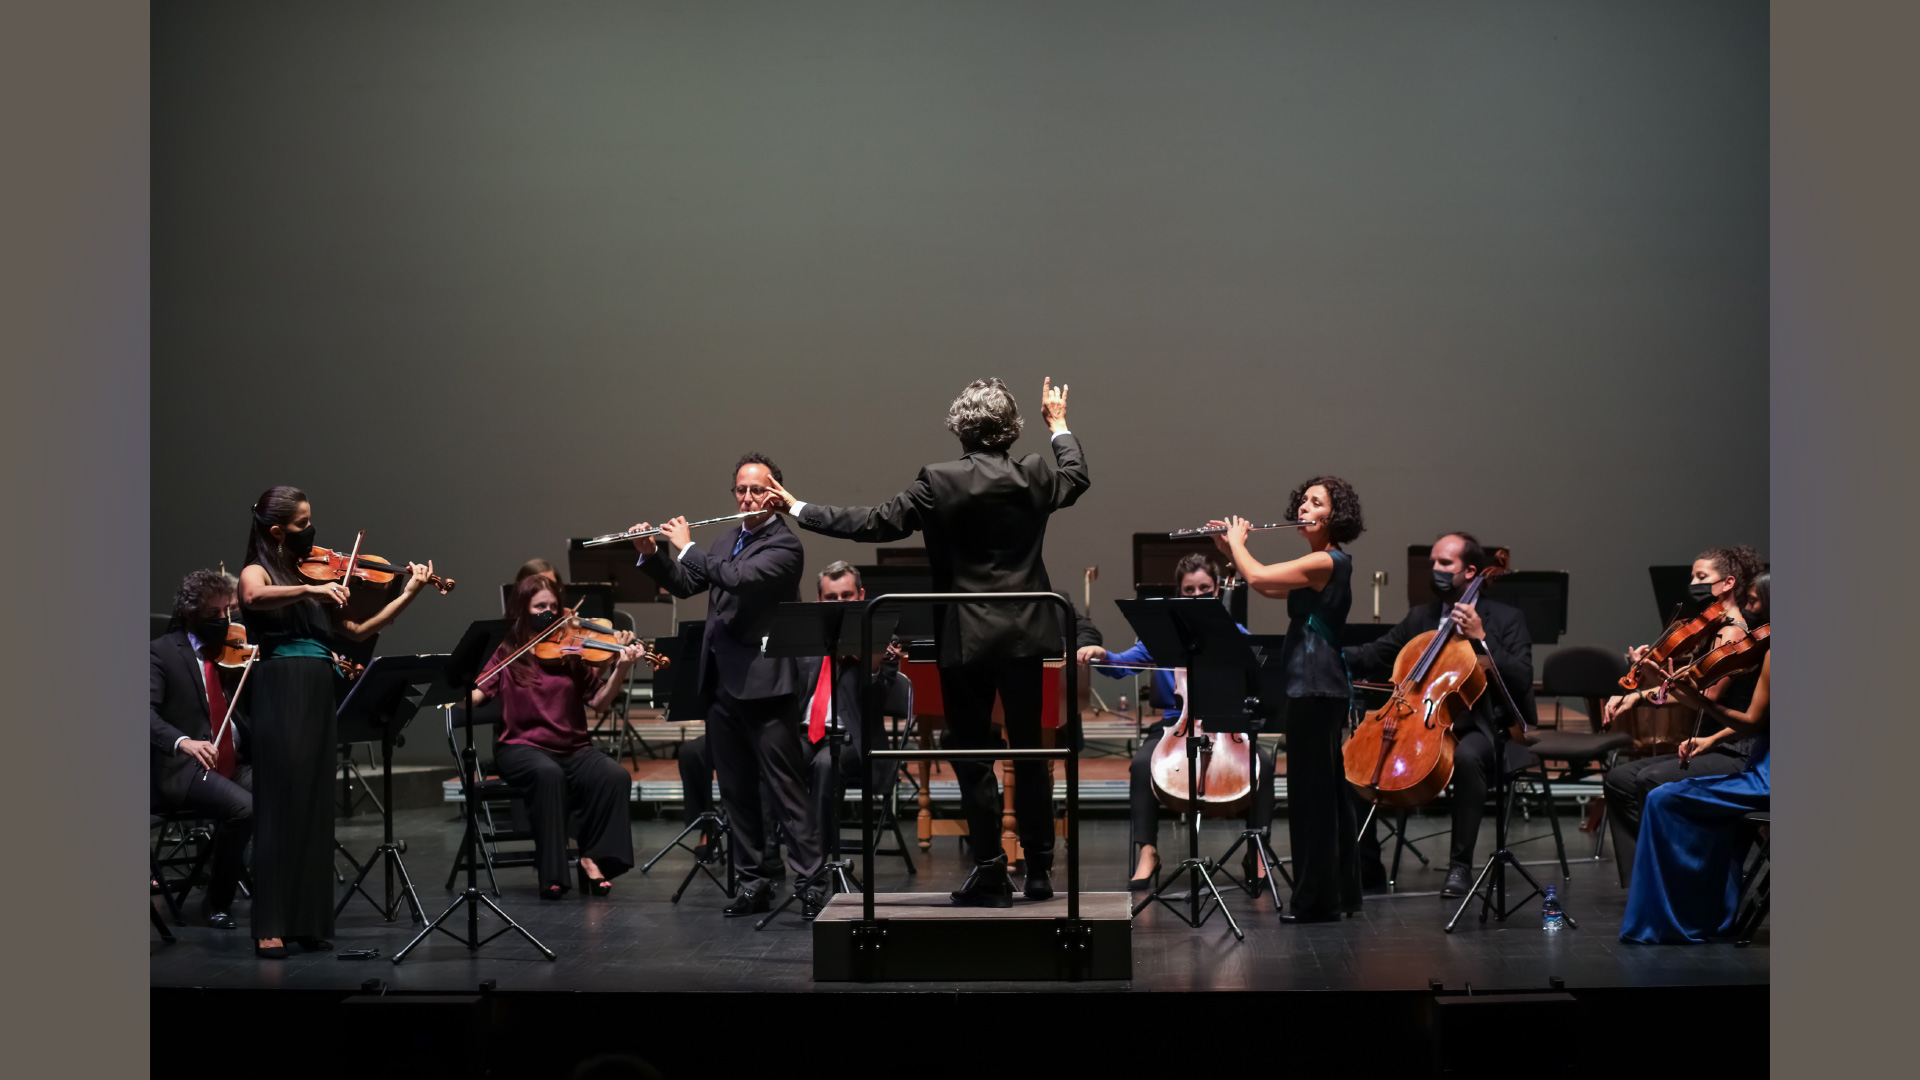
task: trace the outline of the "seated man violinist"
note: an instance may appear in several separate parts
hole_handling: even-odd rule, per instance
[[[235,723],[220,731],[239,679],[239,671],[216,664],[237,604],[237,581],[220,570],[204,569],[187,574],[176,591],[171,629],[150,643],[150,750],[151,804],[155,813],[190,811],[217,821],[209,880],[201,911],[208,924],[219,929],[236,928],[230,910],[252,829],[251,769],[245,758],[245,709],[233,709]]]

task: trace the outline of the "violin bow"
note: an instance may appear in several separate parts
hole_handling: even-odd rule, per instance
[[[231,698],[221,724],[215,733],[213,740],[217,761],[218,745],[230,724],[239,699],[252,666],[259,655],[260,647],[256,644],[248,643],[249,655],[242,669],[242,674]],[[211,770],[203,769],[202,781],[206,779]]]
[[[577,608],[563,608],[566,617],[556,619],[552,625],[531,639],[507,658],[478,678],[474,684],[476,689],[483,685],[523,655],[556,631],[578,622]]]

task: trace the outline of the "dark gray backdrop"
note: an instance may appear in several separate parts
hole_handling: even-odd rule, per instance
[[[1022,450],[1046,451],[1035,408],[1042,374],[1067,382],[1095,486],[1051,527],[1047,557],[1057,585],[1078,598],[1081,569],[1099,564],[1095,614],[1110,639],[1127,635],[1109,600],[1129,593],[1130,532],[1190,525],[1225,511],[1276,519],[1293,484],[1319,471],[1345,475],[1363,495],[1370,531],[1353,546],[1357,582],[1390,570],[1387,619],[1404,611],[1404,545],[1461,526],[1514,548],[1520,567],[1572,571],[1571,642],[1626,646],[1657,630],[1645,569],[1723,542],[1767,543],[1767,24],[1764,4],[1154,4],[195,4],[154,13],[152,590],[159,611],[185,569],[242,558],[248,504],[268,484],[297,483],[313,494],[321,543],[347,544],[358,527],[378,555],[434,559],[462,590],[423,599],[383,640],[383,652],[444,650],[467,619],[497,613],[497,585],[527,556],[563,554],[563,539],[666,515],[727,513],[730,466],[743,449],[771,452],[802,499],[874,502],[955,449],[941,422],[946,402],[970,377],[1006,377],[1030,413]],[[872,549],[808,537],[810,565]],[[1283,626],[1281,606],[1255,601],[1255,630]],[[1263,558],[1297,554],[1297,540],[1258,540]]]

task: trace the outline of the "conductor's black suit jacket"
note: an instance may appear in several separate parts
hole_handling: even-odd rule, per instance
[[[175,749],[176,742],[182,737],[211,742],[217,718],[211,718],[199,657],[194,654],[186,630],[176,628],[150,641],[150,746],[151,804],[156,810],[177,808],[200,765],[194,758]],[[248,753],[245,702],[235,708],[235,750],[243,768]],[[237,681],[216,668],[230,701]]]
[[[1073,504],[1091,484],[1081,447],[1070,432],[1051,439],[1051,460],[1034,453],[1016,461],[1004,451],[974,451],[955,461],[925,466],[911,486],[881,506],[845,508],[805,502],[796,518],[803,528],[826,535],[870,543],[896,541],[919,531],[924,535],[936,592],[1054,592],[1041,556],[1050,513]],[[1030,605],[955,605],[942,610],[936,622],[940,666],[953,667],[981,660],[1062,655],[1058,611],[1053,605]]]
[[[733,549],[743,530],[737,524],[716,535],[709,546],[697,541],[679,558],[665,545],[639,565],[674,596],[685,599],[707,590],[708,606],[702,646],[683,677],[691,676],[699,688],[698,715],[707,714],[716,688],[724,688],[730,697],[741,700],[774,698],[812,688],[802,682],[794,658],[766,657],[762,650],[775,607],[782,602],[797,602],[805,555],[799,538],[777,515],[748,536],[737,555]]]

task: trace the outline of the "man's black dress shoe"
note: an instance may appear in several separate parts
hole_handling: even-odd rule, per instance
[[[977,863],[961,888],[950,895],[954,905],[999,908],[1010,908],[1012,901],[1012,891],[1006,855],[1003,853],[990,860]]]
[[[1337,912],[1315,915],[1288,912],[1280,915],[1280,923],[1287,924],[1326,923],[1340,921],[1341,915]]]
[[[1447,877],[1440,894],[1444,898],[1460,898],[1467,895],[1471,888],[1470,867],[1453,866],[1449,868]]]
[[[772,887],[755,890],[742,890],[724,910],[724,915],[729,918],[744,917],[767,912],[771,909],[771,901]]]
[[[1051,899],[1054,895],[1054,889],[1050,881],[1050,873],[1048,869],[1035,867],[1030,863],[1023,890],[1026,898],[1030,900],[1043,901]]]
[[[237,929],[237,922],[227,911],[213,911],[204,914],[207,925],[213,928],[225,930]]]
[[[816,918],[829,900],[825,889],[819,886],[810,886],[805,891],[802,901],[802,911],[803,919],[810,921]]]

